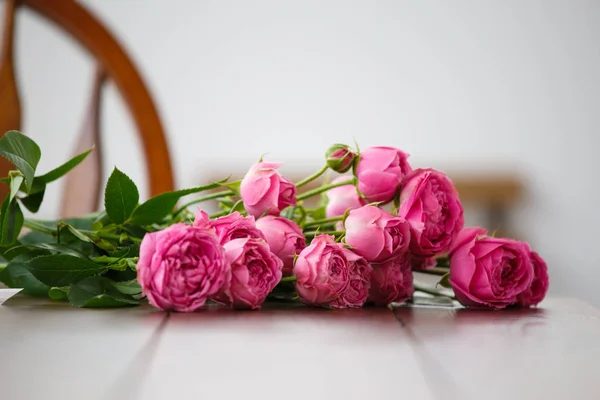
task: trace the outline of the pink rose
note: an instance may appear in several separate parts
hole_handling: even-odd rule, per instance
[[[165,310],[188,312],[196,310],[204,305],[206,300],[220,291],[222,287],[229,283],[229,266],[223,249],[211,229],[193,227],[183,224],[175,224],[161,231],[145,234],[140,249],[140,255],[137,265],[137,277],[142,288],[142,292],[153,306]]]
[[[538,253],[531,251],[530,254],[530,259],[533,265],[534,277],[529,287],[520,294],[517,298],[517,305],[524,307],[534,306],[538,304],[544,299],[549,287],[549,282],[548,269],[545,262]]]
[[[325,306],[338,299],[347,288],[350,278],[350,266],[342,243],[335,243],[333,236],[322,234],[315,237],[309,246],[300,253],[293,268],[293,272],[296,277],[295,287],[302,301],[308,305]]]
[[[370,264],[362,257],[347,249],[343,248],[342,250],[349,264],[350,278],[349,282],[345,290],[341,292],[339,297],[329,304],[331,307],[336,309],[361,307],[365,302],[369,294],[370,283],[372,268]]]
[[[282,165],[278,163],[260,162],[252,166],[241,182],[240,191],[245,208],[248,213],[258,218],[266,214],[275,215],[279,215],[280,211],[289,206],[296,205],[296,189],[295,185],[281,175],[275,170]]]
[[[335,144],[328,149],[326,153],[326,162],[328,167],[335,171],[340,173],[344,173],[349,170],[352,165],[353,165],[356,158],[356,154],[350,150],[349,146],[342,144]]]
[[[208,226],[213,227],[221,245],[229,241],[234,239],[250,237],[253,238],[264,238],[262,233],[256,226],[255,220],[253,216],[244,217],[237,211],[231,214],[211,220],[207,214],[200,209],[195,216],[194,226]]]
[[[366,201],[360,197],[354,185],[345,185],[330,189],[326,193],[328,200],[326,208],[326,217],[329,218],[337,216],[342,216],[346,211],[359,208],[366,204]],[[344,176],[334,179],[331,183],[333,184],[345,181],[351,178]]]
[[[282,261],[272,254],[267,243],[262,239],[248,238],[234,239],[224,244],[227,259],[231,266],[231,278],[230,285],[224,286],[218,295],[214,297],[214,300],[238,309],[258,309],[265,300],[267,296],[279,282],[282,276]]]
[[[498,309],[504,308],[516,302],[518,296],[529,287],[534,277],[534,270],[530,259],[528,246],[524,243],[509,239],[488,237],[485,230],[478,228],[466,228],[458,235],[449,252],[450,260],[450,283],[458,300],[467,307],[486,307]]]
[[[371,286],[368,301],[380,306],[386,306],[390,303],[395,302],[404,302],[411,298],[414,292],[413,281],[413,277],[411,267],[410,257],[406,256],[397,258],[382,264],[374,264],[371,276]]]
[[[356,170],[356,175],[358,179],[358,188],[369,202],[387,202],[392,200],[398,189],[403,178],[413,170],[407,161],[409,155],[396,148],[379,146],[377,147],[371,147],[361,151],[359,161]]]
[[[293,221],[283,217],[265,216],[256,222],[257,228],[261,231],[270,247],[272,253],[273,253],[282,260],[284,264],[283,271],[284,275],[290,275],[293,268],[294,260],[295,255],[299,254],[306,246],[306,241],[301,228]]]
[[[429,257],[446,252],[452,241],[464,226],[463,208],[455,188],[450,179],[440,172],[432,169],[417,169],[405,178],[400,195],[400,206],[398,215],[403,216],[409,223],[411,227],[411,252],[418,257]]]
[[[367,205],[358,209],[352,210],[349,214],[344,223],[346,231],[345,238],[346,243],[351,247],[353,251],[362,256],[371,262],[380,263],[405,254],[408,250],[410,242],[410,229],[409,225],[405,219],[401,217],[395,217],[386,211],[374,206]]]

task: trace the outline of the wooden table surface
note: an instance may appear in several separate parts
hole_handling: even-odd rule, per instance
[[[575,299],[550,299],[537,309],[496,312],[424,307],[333,311],[298,307],[286,310],[275,308],[254,312],[237,312],[221,309],[212,309],[192,314],[168,314],[146,307],[106,310],[73,309],[65,305],[16,296],[0,307],[0,399],[42,399],[311,399],[600,399],[600,311]]]

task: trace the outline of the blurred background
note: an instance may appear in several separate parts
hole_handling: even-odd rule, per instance
[[[600,218],[596,202],[600,198],[598,148],[600,144],[600,2],[592,0],[556,1],[324,1],[86,0],[80,2],[112,33],[133,61],[153,99],[166,134],[178,189],[233,175],[238,177],[265,152],[267,161],[284,161],[283,173],[296,180],[322,167],[324,150],[334,142],[397,146],[410,154],[412,167],[433,167],[447,172],[455,180],[465,204],[468,224],[480,224],[530,242],[548,261],[551,279],[550,294],[577,296],[599,306],[600,269],[595,247]],[[22,109],[21,130],[38,141],[44,153],[38,170],[44,172],[72,156],[88,110],[97,58],[56,25],[28,7],[18,7],[14,22],[14,68]],[[109,77],[102,89],[100,114],[104,176],[116,165],[130,176],[145,194],[148,190],[147,171],[137,130],[124,98]],[[59,216],[64,181],[50,185],[38,217],[51,218]]]

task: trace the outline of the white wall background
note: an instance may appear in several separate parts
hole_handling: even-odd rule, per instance
[[[597,207],[600,165],[597,157],[600,131],[600,1],[558,1],[307,1],[87,0],[82,3],[90,7],[121,40],[141,69],[157,102],[168,131],[180,187],[197,184],[212,171],[244,168],[267,151],[271,160],[288,161],[288,167],[309,171],[320,166],[322,153],[329,143],[358,141],[362,147],[379,144],[397,145],[412,154],[412,165],[454,169],[517,171],[525,176],[531,194],[514,218],[518,228],[550,263],[551,293],[576,295],[600,306],[598,236],[600,217]],[[17,67],[25,105],[25,132],[38,140],[44,151],[40,169],[51,168],[67,158],[80,125],[91,81],[91,59],[73,41],[29,11],[21,12],[17,22]],[[109,87],[103,121],[110,151],[107,169],[117,164],[145,189],[144,174],[133,126],[119,95]],[[60,185],[54,186],[41,213],[44,218],[57,214]]]

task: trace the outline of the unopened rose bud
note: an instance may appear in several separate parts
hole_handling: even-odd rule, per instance
[[[326,153],[326,158],[327,166],[333,170],[337,172],[342,173],[348,171],[353,164],[356,158],[356,154],[350,150],[348,146],[341,144],[335,144],[329,148]]]

